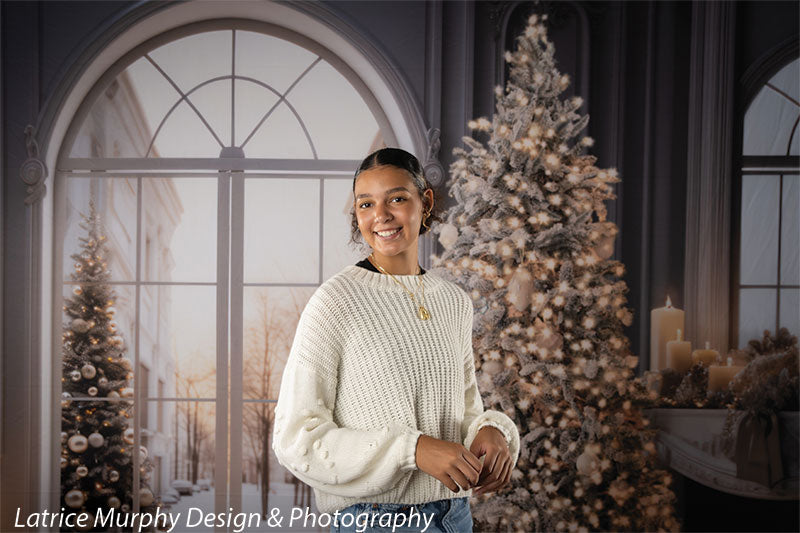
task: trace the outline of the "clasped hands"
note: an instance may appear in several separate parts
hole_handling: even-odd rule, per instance
[[[473,494],[478,495],[497,490],[509,482],[513,463],[504,435],[496,427],[484,426],[478,432],[469,449],[460,444],[441,440],[425,435],[419,437],[416,450],[416,461],[418,468],[439,480],[453,492],[458,492],[461,488],[465,489],[474,488]],[[481,465],[480,457],[484,458]]]

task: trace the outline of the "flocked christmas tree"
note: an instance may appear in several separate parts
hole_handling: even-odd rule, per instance
[[[433,260],[437,271],[461,285],[472,296],[475,308],[474,339],[478,380],[487,408],[502,410],[514,419],[521,431],[521,453],[508,490],[475,502],[473,511],[479,530],[557,531],[677,529],[669,473],[658,468],[653,433],[638,407],[647,396],[632,371],[638,364],[622,328],[633,320],[626,301],[623,264],[611,259],[616,226],[607,220],[605,202],[614,198],[612,184],[618,180],[616,170],[595,168],[595,159],[584,152],[594,141],[581,135],[589,118],[579,113],[581,98],[561,98],[570,80],[556,70],[553,45],[548,39],[543,17],[532,16],[513,53],[505,53],[511,74],[505,88],[496,88],[496,112],[492,121],[483,118],[470,122],[470,127],[489,136],[485,145],[468,137],[451,168],[451,195],[457,200],[438,229],[444,253]]]
[[[71,256],[75,263],[70,279],[80,283],[73,286],[73,296],[64,299],[64,312],[68,318],[64,327],[62,350],[62,404],[61,505],[68,511],[86,511],[93,517],[101,510],[106,518],[111,509],[123,514],[132,513],[134,478],[133,473],[134,431],[132,424],[132,364],[126,356],[125,342],[114,319],[116,294],[108,282],[110,278],[106,240],[101,230],[99,219],[92,201],[89,214],[80,225],[88,235],[79,238],[82,251]],[[141,513],[155,513],[154,496],[147,483],[152,464],[147,459],[147,450],[142,446],[139,451],[140,465],[139,498]],[[124,523],[115,519],[114,524]]]

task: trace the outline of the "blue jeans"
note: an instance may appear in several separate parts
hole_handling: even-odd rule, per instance
[[[335,525],[331,525],[331,533],[393,532],[398,533],[472,533],[472,518],[468,498],[457,498],[440,500],[423,504],[414,505],[361,503],[350,506],[340,511]]]

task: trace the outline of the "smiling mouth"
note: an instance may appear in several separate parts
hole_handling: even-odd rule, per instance
[[[383,238],[389,238],[394,236],[400,232],[402,228],[396,228],[396,229],[374,232],[377,235]]]

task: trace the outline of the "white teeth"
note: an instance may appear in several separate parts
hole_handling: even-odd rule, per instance
[[[398,229],[386,231],[382,231],[376,232],[379,236],[386,237],[390,236],[400,231],[399,227]]]

